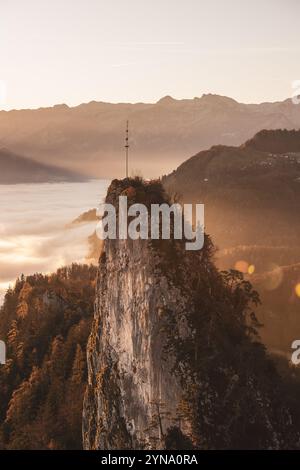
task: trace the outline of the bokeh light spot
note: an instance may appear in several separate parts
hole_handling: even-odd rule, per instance
[[[249,263],[243,260],[240,260],[236,262],[234,267],[235,269],[236,270],[241,272],[245,274],[248,273]]]
[[[295,292],[298,297],[300,297],[300,283],[297,283],[295,287]]]
[[[248,266],[248,274],[251,275],[255,272],[255,266],[252,264]]]

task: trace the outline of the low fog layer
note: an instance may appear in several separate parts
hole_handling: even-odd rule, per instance
[[[109,181],[94,181],[83,183],[38,184],[28,185],[0,186],[0,207],[1,213],[0,236],[0,253],[1,257],[0,272],[0,295],[2,299],[7,287],[14,282],[16,278],[22,274],[31,274],[35,272],[53,272],[59,267],[75,261],[84,262],[88,252],[88,237],[94,232],[96,222],[75,225],[70,228],[65,227],[83,212],[98,206],[105,196]]]

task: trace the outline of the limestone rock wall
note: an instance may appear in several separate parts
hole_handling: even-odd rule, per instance
[[[93,449],[158,448],[163,447],[163,438],[170,427],[176,425],[184,433],[188,423],[178,419],[178,406],[182,396],[180,384],[172,371],[172,357],[166,357],[163,350],[165,333],[162,329],[164,317],[171,310],[179,315],[186,307],[186,303],[179,291],[161,271],[159,254],[147,240],[106,240],[100,260],[95,307],[95,315],[88,346],[88,384],[84,403],[83,422],[83,440],[85,449]]]

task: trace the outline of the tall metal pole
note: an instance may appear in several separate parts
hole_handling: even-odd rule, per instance
[[[127,119],[126,126],[126,136],[125,140],[126,158],[126,178],[128,178],[128,163],[129,145],[129,122]]]

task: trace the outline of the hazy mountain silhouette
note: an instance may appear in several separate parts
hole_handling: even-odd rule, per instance
[[[167,96],[152,104],[139,103],[133,104],[125,103],[115,104],[100,102],[92,102],[71,108],[66,105],[58,105],[51,108],[0,112],[0,146],[5,146],[17,153],[28,155],[38,161],[45,163],[51,163],[94,176],[109,177],[123,176],[125,169],[123,151],[126,119],[130,119],[130,171],[139,171],[145,176],[152,177],[167,173],[184,161],[186,157],[215,144],[240,145],[260,130],[282,128],[292,129],[300,127],[300,106],[296,106],[290,99],[282,102],[255,104],[241,104],[231,98],[209,94],[200,98],[177,100]]]
[[[298,320],[299,300],[295,292],[295,286],[300,280],[300,251],[299,247],[300,231],[299,213],[300,203],[300,131],[277,130],[273,131],[262,130],[245,144],[238,147],[219,145],[198,153],[178,167],[174,172],[163,179],[164,184],[171,193],[181,196],[183,202],[196,202],[205,204],[205,222],[206,230],[220,249],[217,255],[218,266],[222,269],[235,268],[248,274],[248,266],[252,267],[250,278],[261,295],[262,303],[259,313],[260,319],[265,326],[262,330],[262,337],[270,348],[290,353],[292,340],[300,336],[300,328]]]
[[[300,226],[297,215],[299,211],[300,197],[300,131],[278,131],[262,131],[244,145],[238,147],[217,145],[197,154],[183,163],[171,174],[164,179],[164,183],[170,191],[182,194],[185,201],[203,202],[206,206],[206,221],[208,232],[212,233],[217,245],[222,248],[247,243],[277,244],[283,246],[284,242],[297,246],[300,234]],[[285,230],[281,223],[294,229],[289,231]]]
[[[300,132],[295,130],[279,129],[281,130],[263,130],[259,132],[251,139],[245,143],[245,146],[264,152],[269,152],[280,153],[291,152],[300,153]]]
[[[1,170],[0,175],[0,184],[34,183],[54,182],[71,181],[81,181],[85,179],[83,176],[69,170],[50,165],[37,162],[29,158],[17,155],[4,148],[0,150],[0,166]]]

